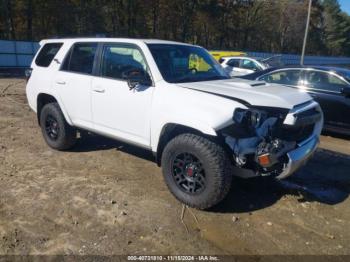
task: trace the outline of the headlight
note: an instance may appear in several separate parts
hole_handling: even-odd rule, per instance
[[[233,120],[237,123],[245,125],[249,127],[258,128],[263,122],[266,119],[267,113],[263,111],[254,109],[243,109],[240,108],[236,109],[233,116]]]

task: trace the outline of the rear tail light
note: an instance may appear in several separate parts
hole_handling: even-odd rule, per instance
[[[27,81],[28,81],[32,73],[33,69],[32,68],[29,68],[25,69],[25,76]]]

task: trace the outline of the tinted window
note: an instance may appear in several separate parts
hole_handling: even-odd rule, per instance
[[[324,72],[315,71],[311,71],[306,73],[306,84],[308,87],[323,90],[338,92],[340,92],[342,88],[349,86],[342,80],[338,77],[332,74]]]
[[[301,73],[301,71],[299,70],[288,70],[284,71],[280,71],[266,75],[258,79],[271,83],[275,83],[288,85],[292,85],[296,86],[298,85]]]
[[[147,73],[147,67],[143,56],[139,49],[135,47],[129,46],[127,47],[119,45],[114,45],[113,44],[104,46],[103,51],[101,67],[101,76],[111,77],[112,78],[121,79],[125,78],[123,74],[131,71],[135,69],[135,72],[142,72]]]
[[[260,69],[260,67],[253,61],[245,59],[243,59],[241,63],[241,66],[240,67],[242,68],[256,71]]]
[[[77,43],[79,44],[75,44],[71,50],[67,55],[61,69],[66,71],[70,71],[75,72],[87,74],[92,74],[94,59],[97,47],[97,43]]]
[[[45,44],[40,51],[35,61],[36,65],[44,67],[48,67],[51,63],[57,53],[63,44],[61,43],[47,43],[49,44]]]
[[[228,61],[227,64],[228,65],[232,67],[239,67],[240,61],[239,59],[232,59]]]

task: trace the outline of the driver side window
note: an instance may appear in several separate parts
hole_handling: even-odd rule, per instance
[[[147,73],[147,67],[143,56],[141,52],[138,48],[131,46],[124,46],[116,44],[111,44],[109,45],[105,45],[103,49],[102,55],[101,68],[101,76],[117,79],[125,79],[124,75],[128,72],[135,70],[135,72],[142,72]]]

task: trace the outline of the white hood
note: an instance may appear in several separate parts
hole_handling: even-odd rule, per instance
[[[204,92],[235,98],[238,100],[242,100],[254,106],[262,106],[284,108],[290,109],[299,104],[312,100],[312,98],[306,93],[283,85],[271,84],[263,82],[245,80],[243,79],[230,79],[228,80],[223,80],[199,82],[184,83],[178,84],[179,86]]]

